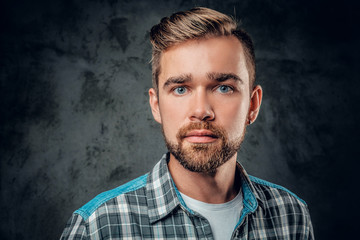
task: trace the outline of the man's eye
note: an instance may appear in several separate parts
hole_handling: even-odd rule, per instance
[[[217,88],[217,92],[218,91],[222,93],[228,93],[232,91],[232,88],[229,86],[225,85],[221,85]]]
[[[178,95],[182,95],[182,94],[186,93],[187,89],[184,87],[177,87],[173,90],[174,92],[174,93]]]

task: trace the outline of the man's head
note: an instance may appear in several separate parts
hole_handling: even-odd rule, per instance
[[[249,73],[250,81],[250,88],[254,87],[255,77],[255,56],[253,43],[249,35],[244,30],[239,27],[237,21],[226,15],[211,9],[198,7],[188,11],[175,13],[169,17],[165,17],[161,19],[160,23],[152,27],[150,34],[150,40],[152,44],[152,77],[153,87],[157,92],[158,88],[158,78],[161,71],[161,66],[160,61],[162,53],[171,47],[192,39],[202,39],[225,36],[235,36],[241,43],[243,47],[246,60],[246,66]]]
[[[227,16],[209,9],[199,8],[176,14],[164,20],[152,29],[152,40],[157,39],[153,51],[153,74],[154,88],[149,90],[151,108],[155,120],[161,124],[166,143],[171,155],[177,159],[183,167],[189,170],[199,172],[213,172],[219,167],[230,159],[234,159],[245,134],[245,126],[256,119],[261,103],[262,91],[260,86],[253,87],[255,72],[253,50],[251,40],[239,41],[239,36],[245,39],[249,38],[245,32],[237,33],[235,23]],[[175,35],[170,34],[169,25],[171,25],[171,30]]]

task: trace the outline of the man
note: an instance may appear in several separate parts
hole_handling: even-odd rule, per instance
[[[255,59],[252,41],[246,32],[240,29],[232,18],[210,9],[196,8],[189,11],[176,13],[168,18],[163,18],[159,24],[153,27],[150,34],[153,51],[152,67],[153,75],[153,88],[149,90],[150,103],[154,119],[161,124],[164,136],[169,153],[164,156],[149,173],[113,190],[101,194],[74,213],[63,232],[62,239],[313,239],[313,231],[306,203],[284,188],[248,175],[237,161],[237,152],[243,140],[246,127],[255,121],[259,112],[262,98],[262,88],[255,84]]]

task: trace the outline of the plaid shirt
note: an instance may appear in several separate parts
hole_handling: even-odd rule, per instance
[[[203,217],[187,207],[173,182],[167,166],[168,155],[164,155],[162,159],[155,166],[151,172],[115,189],[102,193],[74,213],[68,222],[60,239],[213,239],[212,231],[208,221]],[[248,175],[242,167],[238,164],[241,174],[243,198],[243,208],[239,221],[232,234],[232,239],[314,239],[312,225],[306,203],[288,190],[282,187]]]

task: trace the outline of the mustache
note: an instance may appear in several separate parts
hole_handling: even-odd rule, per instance
[[[185,138],[191,130],[208,130],[212,132],[212,136],[213,135],[218,138],[224,138],[225,136],[225,130],[221,127],[213,123],[209,122],[192,122],[180,128],[177,134],[177,139],[181,140]]]

